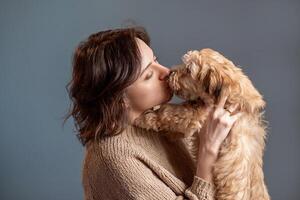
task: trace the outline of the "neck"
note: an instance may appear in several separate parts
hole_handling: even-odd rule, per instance
[[[141,112],[131,111],[130,110],[129,115],[130,124],[133,124],[134,120],[140,116],[141,114]]]

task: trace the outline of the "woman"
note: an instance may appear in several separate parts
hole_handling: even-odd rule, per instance
[[[214,190],[212,182],[212,166],[216,160],[220,145],[226,137],[234,123],[241,114],[230,115],[230,111],[224,110],[225,98],[221,99],[214,109],[210,110],[210,116],[200,134],[201,140],[199,148],[197,165],[194,165],[187,147],[188,143],[183,139],[171,141],[165,135],[132,126],[132,122],[144,111],[156,105],[168,102],[172,97],[172,91],[167,87],[166,79],[170,72],[168,68],[160,64],[150,46],[150,39],[145,29],[141,27],[134,27],[130,28],[117,29],[98,32],[91,35],[76,48],[73,59],[73,74],[72,79],[68,85],[69,93],[73,105],[69,115],[74,117],[79,139],[86,149],[83,166],[82,179],[85,200],[108,199],[213,199]],[[231,107],[232,111],[237,108]]]

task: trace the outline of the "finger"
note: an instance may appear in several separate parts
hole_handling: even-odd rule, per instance
[[[221,95],[220,101],[219,99],[218,106],[219,108],[223,108],[225,104],[228,97],[228,95],[223,95],[222,97]]]
[[[231,119],[233,123],[234,122],[242,116],[243,114],[244,113],[241,112],[237,113],[233,115],[231,115]]]
[[[232,104],[234,105],[230,105],[228,108],[228,109],[231,113],[235,112],[238,107],[238,104]]]
[[[216,107],[215,105],[211,106],[206,107],[206,112],[210,114],[212,114],[214,111]]]

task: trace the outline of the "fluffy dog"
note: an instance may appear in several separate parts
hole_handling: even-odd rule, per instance
[[[221,96],[225,95],[228,96],[227,100],[225,104],[225,109],[233,105],[238,105],[238,110],[244,113],[235,123],[220,149],[218,157],[213,169],[214,182],[215,186],[215,198],[219,200],[269,200],[270,198],[264,180],[264,176],[262,167],[263,163],[263,155],[265,146],[266,132],[268,124],[264,119],[264,108],[266,104],[262,96],[255,88],[247,76],[243,74],[242,70],[218,52],[208,48],[199,50],[188,51],[182,58],[183,64],[178,65],[173,68],[168,80],[169,85],[176,95],[185,100],[185,102],[178,104],[163,104],[156,108],[147,110],[138,118],[134,121],[134,125],[144,128],[153,130],[167,134],[172,138],[188,137],[192,138],[193,145],[192,149],[194,162],[196,163],[197,157],[198,139],[199,133],[208,115],[208,110],[217,103]]]

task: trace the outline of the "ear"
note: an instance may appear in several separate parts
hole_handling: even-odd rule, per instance
[[[126,110],[127,109],[131,108],[130,107],[129,103],[128,102],[124,100]]]
[[[216,81],[215,75],[212,69],[209,69],[204,78],[203,79],[203,88],[204,90],[207,94],[215,96],[214,94],[219,92],[219,91],[221,87],[221,86],[217,80]]]
[[[127,110],[128,109],[130,108],[130,103],[128,98],[126,92],[124,92],[123,97],[123,101]]]
[[[216,70],[213,67],[209,69],[204,77],[202,82],[204,91],[211,96],[212,96],[216,99],[217,99],[222,95],[224,95],[229,92],[230,79],[223,75],[222,75],[220,71]]]

